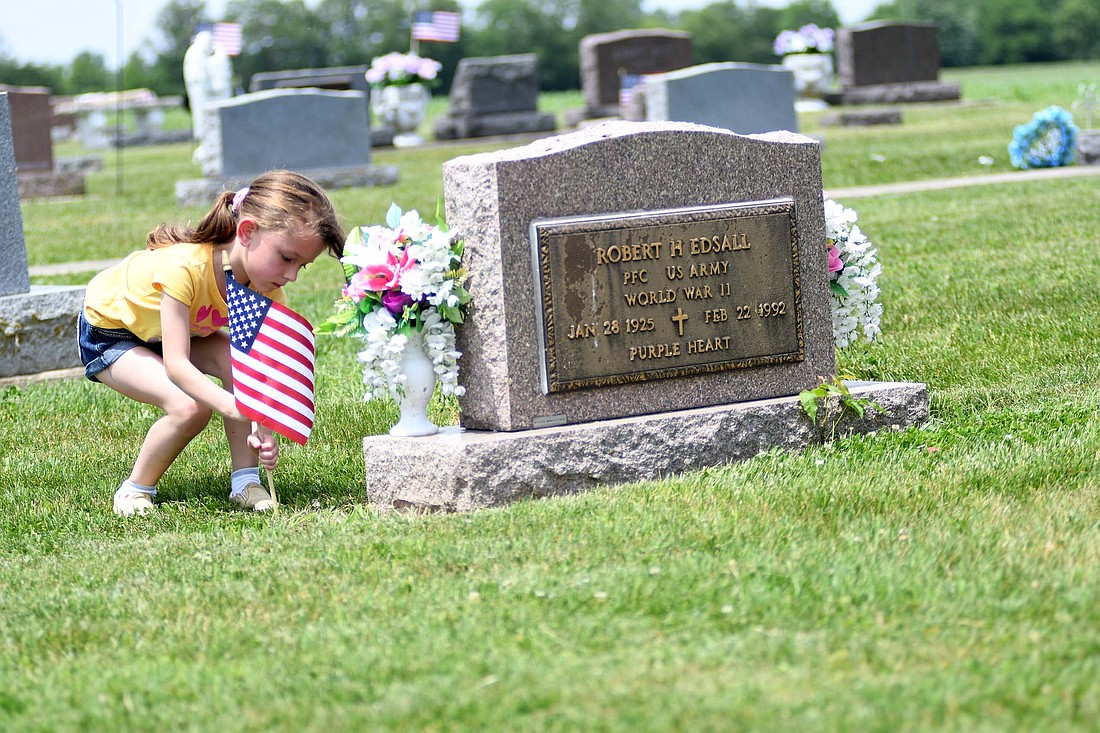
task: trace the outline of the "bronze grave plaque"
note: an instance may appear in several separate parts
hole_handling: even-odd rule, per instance
[[[530,228],[539,325],[542,342],[541,376],[544,393],[804,360],[798,239],[793,199],[776,200],[603,216],[535,220]]]

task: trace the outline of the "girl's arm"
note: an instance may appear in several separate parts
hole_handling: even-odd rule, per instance
[[[232,392],[217,385],[198,369],[191,360],[191,337],[189,325],[190,310],[189,306],[167,294],[161,294],[161,323],[163,358],[166,371],[171,381],[193,399],[228,419],[247,422],[247,418],[238,411]]]

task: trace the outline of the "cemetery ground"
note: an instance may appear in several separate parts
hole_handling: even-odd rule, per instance
[[[320,339],[317,424],[307,448],[285,444],[275,483],[283,505],[277,517],[233,512],[227,500],[227,450],[215,424],[191,445],[162,482],[157,512],[125,521],[112,515],[109,500],[155,413],[82,378],[0,388],[0,724],[4,731],[121,730],[323,731],[363,730],[826,731],[1093,731],[1100,714],[1100,263],[1100,175],[837,200],[856,209],[883,262],[883,339],[840,352],[839,371],[863,379],[924,381],[931,393],[931,420],[920,428],[833,441],[800,453],[770,452],[742,464],[465,515],[381,515],[364,505],[361,437],[384,431],[397,416],[392,404],[363,404],[353,341]],[[1095,63],[945,72],[963,85],[964,104],[910,106],[900,127],[819,129],[805,116],[802,131],[822,134],[825,189],[1006,171],[1012,128],[1051,103],[1070,108],[1078,83],[1100,77]],[[84,198],[23,203],[30,265],[122,257],[161,219],[203,214],[174,208],[173,181],[195,176],[188,145],[125,149],[121,195],[112,154]],[[441,162],[508,142],[472,143],[374,152],[376,162],[401,166],[397,186],[333,192],[346,225],[379,223],[391,201],[432,215],[442,190]],[[293,304],[315,323],[326,315],[342,283],[338,265],[326,258],[288,289]],[[83,284],[91,272],[34,278],[36,283]],[[438,422],[454,421],[456,406],[437,397],[431,409]]]

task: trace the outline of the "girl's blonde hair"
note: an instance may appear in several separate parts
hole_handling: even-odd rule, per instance
[[[243,215],[255,220],[260,229],[285,232],[302,229],[319,237],[331,255],[338,258],[342,256],[345,237],[330,199],[321,187],[303,175],[285,170],[273,170],[262,174],[251,182],[238,206],[234,207],[234,198],[238,192],[228,191],[219,195],[212,208],[195,227],[162,223],[147,235],[147,249],[156,249],[182,242],[216,245],[228,242],[236,235],[237,225]]]

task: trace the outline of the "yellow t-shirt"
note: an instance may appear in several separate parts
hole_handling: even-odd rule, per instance
[[[215,277],[214,246],[207,244],[178,243],[155,250],[140,250],[132,253],[119,263],[96,275],[87,286],[83,313],[91,326],[112,329],[126,329],[148,343],[161,340],[160,304],[162,292],[190,306],[190,333],[194,336],[208,336],[228,324],[228,307]],[[264,295],[280,303],[285,303],[285,296],[281,287]]]

